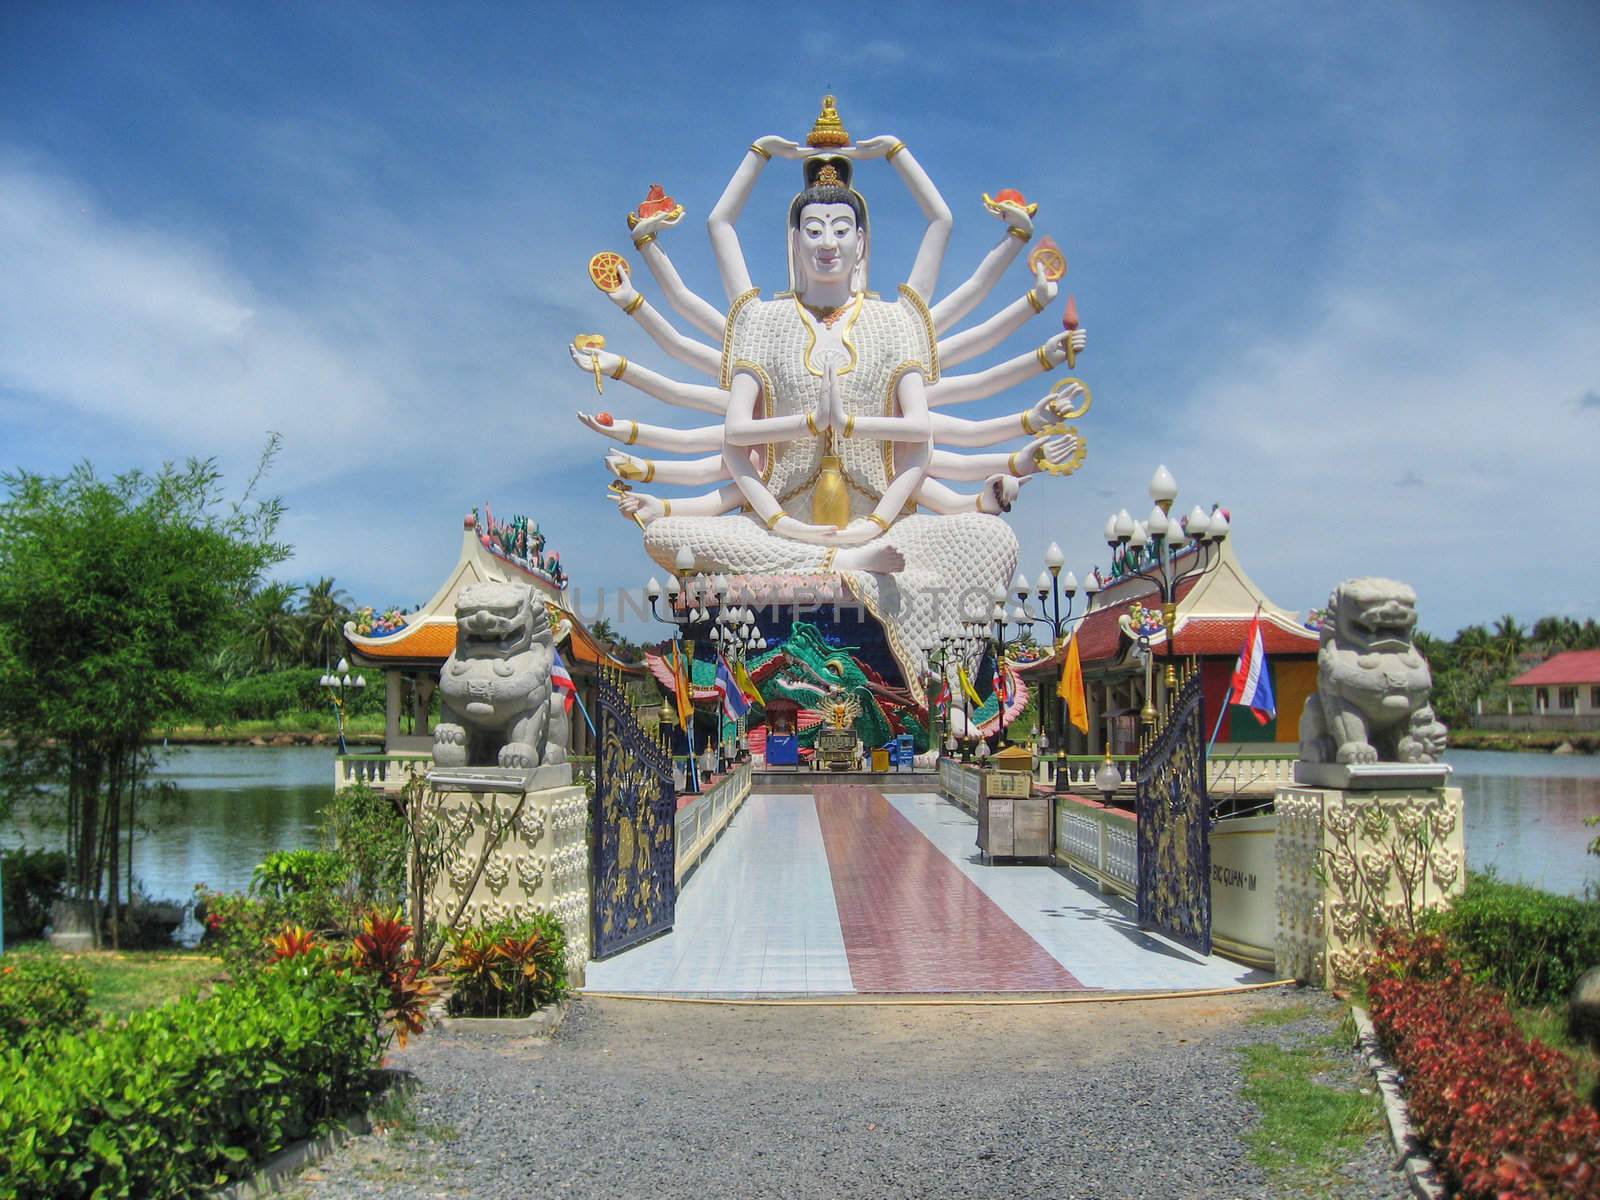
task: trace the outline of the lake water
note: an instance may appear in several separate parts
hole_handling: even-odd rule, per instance
[[[186,900],[198,881],[220,890],[244,889],[256,864],[271,850],[315,847],[318,843],[318,813],[331,794],[333,758],[332,748],[192,748],[175,748],[165,755],[159,775],[178,784],[178,794],[161,827],[137,842],[135,872],[149,896]],[[1600,814],[1600,757],[1455,751],[1447,755],[1464,796],[1468,861],[1475,870],[1493,865],[1501,875],[1557,892],[1581,894],[1590,881],[1600,882],[1600,860],[1584,851],[1599,830],[1584,826],[1584,817]],[[14,845],[22,836],[35,846],[46,840],[40,832],[12,828],[0,832],[0,841]]]

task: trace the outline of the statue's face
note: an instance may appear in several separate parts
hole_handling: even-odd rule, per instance
[[[795,259],[807,281],[813,283],[831,283],[848,280],[861,256],[862,240],[853,209],[847,204],[808,204],[801,211],[798,227],[795,231]]]

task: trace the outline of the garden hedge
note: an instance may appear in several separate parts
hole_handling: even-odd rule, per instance
[[[127,1022],[33,1044],[26,1053],[12,1047],[0,1052],[0,1195],[28,1198],[98,1196],[188,1197],[244,1175],[285,1145],[362,1106],[385,1041],[380,1028],[381,998],[370,979],[335,970],[317,957],[282,963],[203,999],[184,999],[131,1016]]]
[[[89,976],[79,967],[66,959],[10,955],[0,957],[0,1047],[14,1046],[60,1033],[81,1031],[90,1024],[88,1002],[91,991]]]
[[[1464,890],[1439,919],[1442,931],[1462,953],[1469,966],[1485,974],[1516,1003],[1530,1005],[1565,1003],[1577,978],[1588,968],[1600,965],[1600,902],[1555,894],[1486,874],[1470,874]]]

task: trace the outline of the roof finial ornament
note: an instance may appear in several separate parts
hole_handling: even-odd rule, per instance
[[[816,148],[835,148],[849,146],[851,137],[844,128],[837,109],[835,96],[828,94],[823,97],[821,112],[807,138],[807,144]]]

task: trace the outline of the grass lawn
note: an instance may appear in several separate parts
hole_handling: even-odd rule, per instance
[[[1251,1159],[1284,1185],[1307,1194],[1323,1194],[1335,1180],[1337,1168],[1356,1155],[1372,1133],[1380,1127],[1381,1109],[1375,1086],[1365,1072],[1352,1063],[1345,1049],[1351,1039],[1336,1030],[1310,1038],[1288,1049],[1273,1045],[1243,1046],[1244,1097],[1262,1111],[1261,1121],[1244,1135]],[[1268,1025],[1287,1024],[1313,1015],[1310,1006],[1288,1006],[1259,1013],[1252,1021]]]
[[[109,1016],[121,1016],[159,1004],[215,982],[223,975],[220,959],[211,955],[174,949],[155,951],[91,951],[66,955],[41,941],[7,947],[5,957],[66,957],[85,970],[91,980],[90,1009]]]

